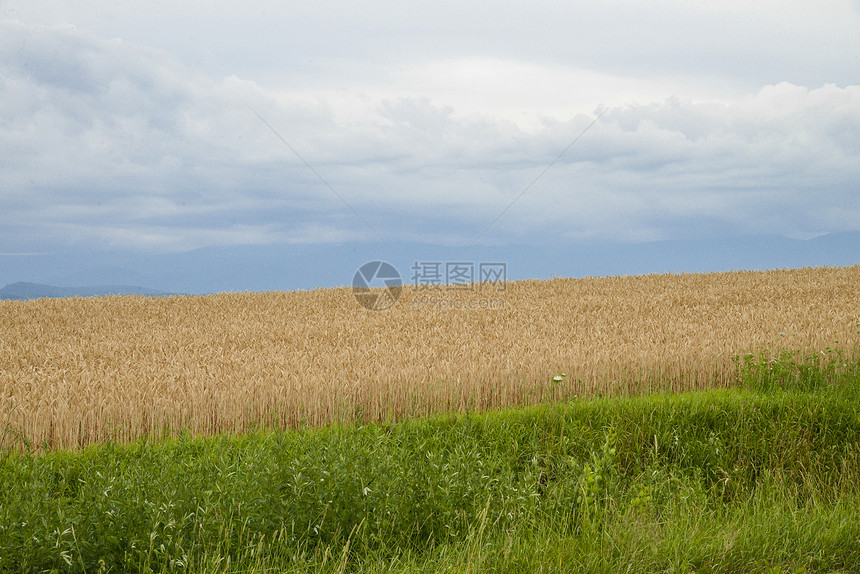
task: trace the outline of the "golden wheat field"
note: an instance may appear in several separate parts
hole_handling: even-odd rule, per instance
[[[661,389],[684,390],[732,384],[735,354],[768,348],[823,349],[828,346],[854,349],[860,338],[860,267],[834,268],[508,282],[504,291],[495,286],[465,291],[427,291],[406,285],[396,306],[383,312],[359,307],[349,287],[297,292],[248,293],[152,298],[128,296],[0,302],[0,399],[6,443],[26,441],[44,448],[73,448],[104,440],[126,441],[147,434],[242,432],[254,427],[318,425],[338,420],[393,420],[440,411],[474,410],[599,393],[625,393]],[[563,371],[569,375],[560,383],[552,383],[552,376]]]

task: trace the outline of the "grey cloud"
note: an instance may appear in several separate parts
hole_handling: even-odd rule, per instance
[[[809,234],[858,229],[856,217],[860,208],[855,182],[860,180],[860,158],[856,152],[860,132],[843,129],[841,120],[851,125],[860,110],[860,89],[827,86],[814,90],[783,84],[763,88],[756,96],[728,105],[698,104],[676,100],[609,111],[586,139],[522,198],[509,224],[510,229],[523,236],[533,230],[521,222],[543,222],[555,227],[571,223],[580,235],[673,238],[679,233],[705,235],[722,226],[723,232]],[[775,98],[782,101],[781,107],[772,105]]]
[[[115,246],[174,250],[229,243],[344,240],[372,236],[341,199],[357,210],[383,237],[470,242],[513,201],[517,201],[484,238],[489,241],[551,242],[561,237],[664,238],[729,229],[735,233],[806,233],[858,229],[860,218],[855,184],[860,178],[860,86],[811,87],[779,82],[734,100],[696,101],[679,98],[612,107],[590,131],[519,200],[515,199],[594,117],[583,113],[566,122],[551,118],[526,130],[503,115],[467,113],[429,98],[343,91],[365,107],[352,114],[331,90],[276,89],[234,76],[215,80],[155,50],[66,27],[41,27],[5,22],[0,57],[0,145],[3,180],[0,242],[23,246],[27,235],[60,242],[107,242]],[[254,113],[259,113],[338,193],[332,192]]]
[[[855,1],[837,0],[811,7],[808,2],[765,0],[752,3],[731,1],[683,2],[675,0],[640,2],[613,0],[599,2],[547,0],[481,3],[401,1],[295,3],[267,0],[251,3],[218,3],[183,0],[162,3],[140,0],[122,2],[28,0],[24,2],[7,2],[6,16],[34,22],[75,22],[105,37],[122,37],[132,42],[159,47],[218,77],[232,74],[281,82],[310,81],[332,87],[356,81],[387,68],[448,58],[485,57],[583,67],[639,77],[680,76],[710,78],[713,89],[735,82],[747,88],[782,81],[815,86],[830,82],[844,86],[855,82],[858,50],[855,38],[860,19]],[[339,59],[349,62],[332,77],[328,64]]]

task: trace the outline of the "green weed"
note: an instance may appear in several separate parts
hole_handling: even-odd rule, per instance
[[[739,360],[741,387],[703,392],[585,400],[476,414],[449,415],[384,425],[336,425],[324,428],[199,438],[186,433],[171,439],[100,445],[76,452],[4,452],[0,472],[0,572],[257,572],[592,571],[824,572],[860,570],[860,404],[856,399],[857,361],[832,352],[825,361],[798,354]]]

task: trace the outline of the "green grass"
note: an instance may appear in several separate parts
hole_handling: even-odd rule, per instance
[[[359,425],[230,436],[142,441],[129,445],[105,444],[78,452],[24,453],[8,450],[0,454],[0,571],[227,572],[516,572],[531,571],[860,572],[860,361],[831,351],[823,356],[792,353],[738,357],[739,388],[685,394],[591,400],[487,413],[437,417],[390,425]]]

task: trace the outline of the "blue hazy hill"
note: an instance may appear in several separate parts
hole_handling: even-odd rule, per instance
[[[45,298],[88,297],[114,295],[131,295],[164,296],[169,294],[156,290],[132,286],[97,286],[75,287],[63,287],[25,282],[15,282],[0,289],[0,299],[11,300],[25,300]]]
[[[406,283],[414,283],[414,263],[470,263],[476,266],[482,263],[505,263],[508,280],[595,276],[793,268],[809,266],[843,266],[860,264],[860,231],[826,235],[806,240],[775,236],[731,238],[727,239],[638,243],[582,242],[541,246],[523,245],[462,247],[401,242],[393,243],[299,244],[211,247],[180,253],[156,254],[98,251],[79,251],[21,256],[0,256],[0,283],[27,282],[58,286],[50,293],[61,293],[60,289],[73,288],[74,295],[119,293],[126,289],[145,294],[288,290],[351,285],[355,270],[368,261],[383,260],[395,265]],[[80,285],[143,285],[147,288],[81,288]]]

